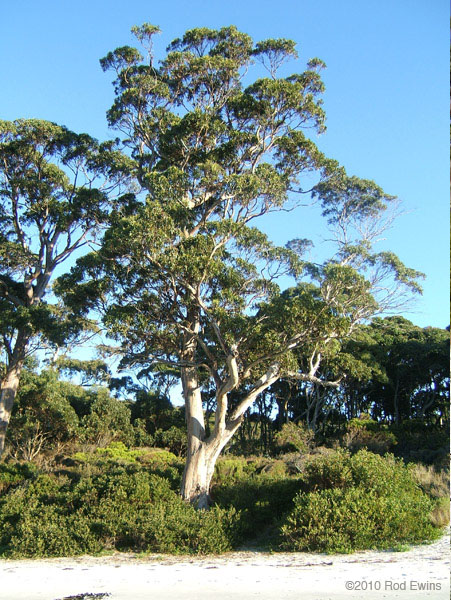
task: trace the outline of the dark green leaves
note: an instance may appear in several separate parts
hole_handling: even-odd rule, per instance
[[[30,119],[11,122],[0,121],[0,302],[2,309],[0,332],[10,356],[19,333],[27,339],[42,336],[53,345],[62,345],[66,340],[75,338],[77,333],[89,323],[76,318],[70,319],[60,306],[45,303],[44,298],[49,291],[51,279],[56,268],[70,255],[84,246],[87,241],[96,238],[109,210],[109,192],[116,186],[119,178],[128,181],[130,160],[123,157],[113,142],[101,145],[87,134],[76,134],[61,126],[45,121]]]

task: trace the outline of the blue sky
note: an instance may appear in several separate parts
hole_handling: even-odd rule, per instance
[[[316,141],[326,154],[340,161],[350,174],[375,180],[386,192],[398,196],[402,200],[405,213],[388,233],[385,246],[396,252],[406,264],[425,273],[424,294],[405,315],[416,324],[444,327],[449,324],[449,10],[447,0],[284,0],[174,1],[136,0],[77,0],[17,0],[0,2],[0,78],[2,90],[0,98],[0,119],[11,119],[32,117],[52,120],[79,132],[84,131],[100,139],[111,137],[104,114],[114,100],[110,74],[102,73],[98,60],[115,47],[134,43],[129,28],[147,21],[159,25],[163,31],[156,48],[162,52],[168,43],[187,29],[200,26],[217,27],[234,24],[257,40],[272,37],[285,37],[296,40],[301,59],[299,65],[292,64],[293,71],[302,69],[307,59],[317,56],[326,62],[324,104],[327,115],[328,132]],[[283,243],[292,237],[318,237],[317,221],[300,223],[289,217],[285,221],[274,218],[270,233],[277,243]]]

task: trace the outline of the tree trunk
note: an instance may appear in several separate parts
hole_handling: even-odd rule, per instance
[[[2,380],[0,386],[0,458],[4,451],[7,430],[18,388],[20,376],[26,356],[27,347],[29,342],[29,335],[26,330],[22,330],[18,333],[13,352],[10,355],[5,375]]]
[[[216,462],[221,452],[238,428],[239,424],[232,429],[227,429],[222,435],[210,438],[199,443],[195,452],[188,452],[181,488],[181,492],[182,498],[188,501],[197,508],[202,509],[206,509],[211,505],[210,492],[210,487],[215,468]]]
[[[207,443],[201,442],[198,447],[197,451],[193,454],[188,454],[182,481],[181,492],[182,498],[188,501],[197,508],[202,509],[207,509],[210,504],[210,495],[209,495],[211,480],[213,476],[216,460],[218,455],[213,455]]]
[[[234,411],[229,420],[226,419],[227,411],[227,394],[235,388],[239,380],[236,358],[232,352],[227,358],[230,377],[218,387],[216,395],[217,403],[214,432],[210,437],[206,437],[204,417],[199,381],[195,359],[196,344],[194,336],[186,334],[184,342],[185,346],[182,357],[185,363],[181,370],[182,387],[184,393],[187,428],[187,457],[181,487],[181,497],[199,508],[208,508],[210,503],[209,492],[216,462],[222,450],[241,425],[246,411],[253,403],[260,393],[276,382],[279,377],[279,367],[277,363],[271,366],[268,370],[256,383],[253,388]],[[194,318],[191,322],[193,332],[199,331],[199,320]]]
[[[18,363],[12,368],[8,369],[0,387],[1,392],[0,397],[0,456],[3,454],[5,446],[6,434],[11,415],[14,402],[17,392],[22,364]]]
[[[220,432],[216,432],[207,439],[205,429],[201,395],[195,368],[183,368],[182,373],[182,383],[184,391],[188,438],[186,462],[181,485],[181,497],[200,509],[207,509],[211,502],[209,493],[216,462],[222,450],[240,426],[242,418],[231,424]]]
[[[205,429],[201,395],[195,367],[187,367],[182,369],[182,384],[184,395],[187,426],[187,457],[181,487],[181,495],[185,500],[203,507],[207,501],[208,497],[209,481],[207,477],[207,468],[205,452]]]

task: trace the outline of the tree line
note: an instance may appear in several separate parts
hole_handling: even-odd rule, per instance
[[[410,451],[422,453],[423,462],[439,462],[443,457],[440,448],[449,420],[448,381],[448,331],[435,328],[420,328],[401,317],[389,317],[358,328],[358,335],[336,356],[346,376],[339,388],[323,388],[318,384],[281,381],[267,389],[246,413],[241,429],[226,447],[228,454],[277,456],[280,451],[302,451],[310,442],[329,443],[334,440],[348,446],[365,446],[376,452],[393,451],[412,459]],[[41,453],[51,452],[62,453],[79,445],[106,447],[112,442],[121,442],[130,447],[162,447],[181,457],[186,457],[187,443],[184,409],[172,403],[168,388],[158,384],[158,380],[144,376],[139,379],[114,377],[104,361],[61,358],[49,368],[38,371],[36,362],[28,361],[23,372],[8,437],[10,451],[16,458],[32,460]],[[202,392],[207,432],[213,428],[214,394],[206,387]],[[232,406],[241,399],[231,395]],[[419,434],[423,441],[409,439]],[[80,383],[73,382],[76,374]]]

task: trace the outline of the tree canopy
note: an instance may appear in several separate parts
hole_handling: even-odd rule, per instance
[[[17,389],[20,373],[26,357],[44,343],[57,347],[76,337],[86,324],[85,320],[76,318],[55,302],[48,302],[51,280],[55,272],[67,259],[99,236],[108,211],[112,191],[129,179],[124,170],[130,161],[109,142],[101,144],[87,134],[75,134],[62,126],[36,119],[22,120],[12,122],[0,121],[0,349],[5,359],[6,371],[1,383],[0,420],[0,453],[3,448],[5,433]]]
[[[137,365],[151,372],[165,365],[180,369],[188,422],[188,454],[183,489],[184,497],[205,504],[215,459],[243,421],[245,412],[263,391],[283,376],[316,382],[321,359],[331,344],[346,337],[359,322],[390,306],[402,288],[418,291],[418,272],[404,266],[393,253],[372,251],[385,213],[394,199],[372,181],[350,177],[338,163],[324,156],[309,135],[324,132],[325,117],[321,97],[324,88],[319,71],[325,66],[319,59],[309,60],[305,71],[285,77],[278,75],[282,64],[297,57],[294,41],[271,39],[256,43],[232,26],[216,30],[201,28],[190,30],[169,45],[166,57],[156,65],[153,55],[153,37],[160,29],[149,24],[132,29],[147,54],[130,47],[120,47],[101,60],[102,68],[115,71],[115,101],[108,113],[109,124],[120,131],[142,194],[129,194],[111,213],[101,249],[80,259],[70,274],[60,278],[59,293],[80,316],[92,309],[99,311],[125,367]],[[304,260],[309,241],[293,240],[284,247],[276,247],[256,225],[259,216],[302,204],[309,194],[320,204],[334,235],[336,253],[322,265]],[[213,385],[216,404],[215,428],[207,437],[200,389]],[[294,278],[295,287],[280,294],[276,279],[283,273]],[[229,393],[240,391],[241,401],[229,411]],[[302,347],[308,363],[299,363],[297,349]]]

